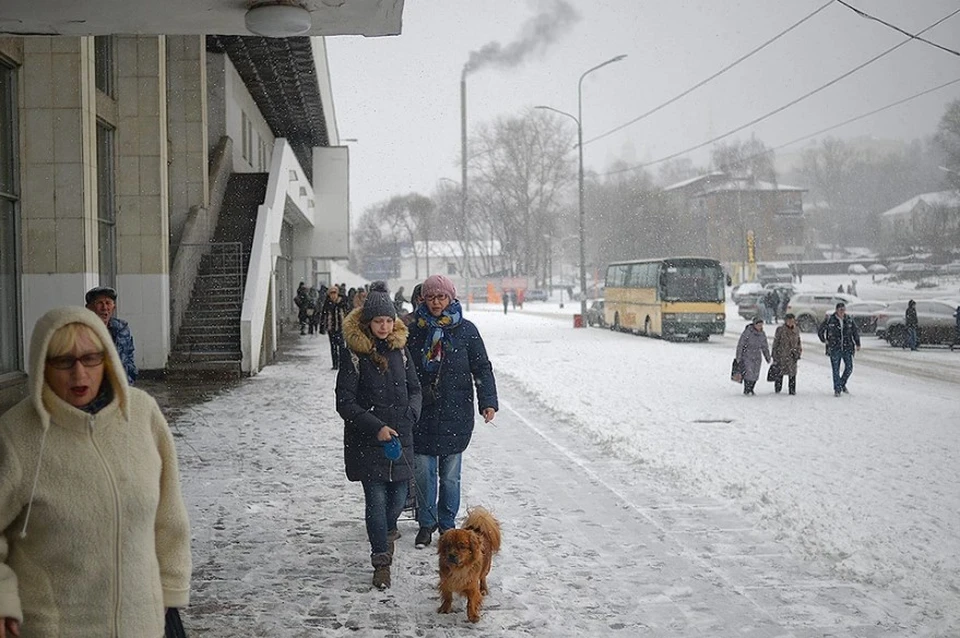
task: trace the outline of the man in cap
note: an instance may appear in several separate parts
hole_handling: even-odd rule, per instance
[[[112,338],[124,368],[129,384],[133,386],[138,374],[134,356],[134,341],[127,322],[114,316],[116,308],[117,292],[112,287],[98,286],[88,291],[85,296],[86,307],[99,316],[106,326]]]

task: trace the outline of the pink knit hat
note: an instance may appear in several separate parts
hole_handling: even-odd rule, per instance
[[[446,294],[451,300],[456,299],[456,288],[453,282],[443,275],[432,275],[423,282],[421,293],[424,298],[440,294]]]

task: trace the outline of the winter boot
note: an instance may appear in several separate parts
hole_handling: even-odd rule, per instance
[[[796,395],[796,376],[789,376],[788,379],[788,391],[790,395]]]
[[[392,554],[386,553],[379,553],[371,554],[371,561],[374,568],[372,583],[375,588],[382,590],[391,587],[391,573],[390,569],[392,562]]]
[[[774,387],[775,393],[780,393],[782,390],[783,383],[782,381],[782,377],[781,377],[774,382]]]
[[[429,527],[420,527],[417,535],[415,539],[415,546],[417,549],[421,549],[431,544],[432,540],[432,535],[436,528],[434,525]]]

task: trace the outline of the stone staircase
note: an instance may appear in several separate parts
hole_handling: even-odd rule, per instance
[[[167,371],[168,375],[186,377],[239,378],[241,374],[240,322],[244,289],[256,223],[258,207],[265,198],[268,175],[259,173],[231,175],[225,193],[217,227],[211,245],[201,247],[207,251],[201,259],[198,274],[192,291],[189,305],[178,334],[176,344],[168,360]],[[181,250],[194,248],[182,245]]]

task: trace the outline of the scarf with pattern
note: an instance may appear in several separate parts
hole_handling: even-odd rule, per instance
[[[429,311],[425,302],[418,307],[416,318],[417,326],[422,329],[428,329],[429,333],[424,341],[423,359],[425,371],[435,373],[439,370],[444,354],[444,350],[449,341],[449,336],[447,331],[458,326],[462,320],[462,309],[459,300],[452,300],[450,304],[444,309],[440,317],[434,317]]]

